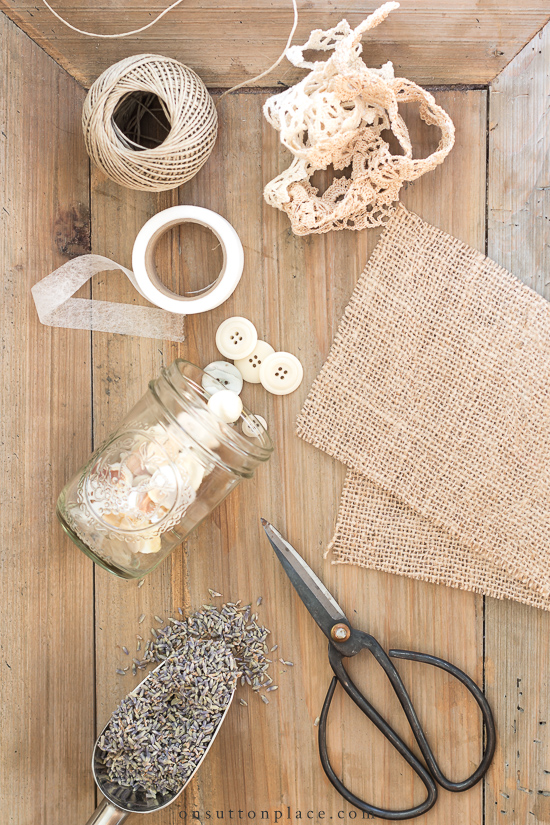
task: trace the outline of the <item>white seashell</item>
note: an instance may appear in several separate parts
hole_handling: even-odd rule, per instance
[[[165,507],[169,509],[173,506],[176,500],[177,490],[169,488],[153,488],[148,491],[148,498],[156,505],[162,504]]]
[[[126,464],[120,464],[119,475],[119,479],[123,482],[130,487],[133,485],[133,474]]]
[[[157,465],[162,462],[166,462],[168,457],[166,451],[163,446],[152,441],[147,441],[149,442],[142,443],[139,449],[140,455],[142,456],[145,467],[150,463],[157,464]]]
[[[200,421],[196,417],[184,412],[177,415],[178,422],[186,433],[197,443],[207,449],[213,450],[219,446],[219,441],[216,437],[207,427],[202,425]]]
[[[194,491],[198,490],[206,473],[206,469],[196,456],[191,452],[182,452],[175,462],[178,469],[182,475],[182,482],[185,488],[188,484]]]
[[[155,504],[159,504],[164,502],[164,501],[171,491],[157,488],[152,488],[147,491],[147,495],[150,500]]]
[[[104,521],[116,528],[120,528],[121,521],[125,518],[125,513],[103,513],[102,518]]]
[[[159,424],[154,425],[149,429],[149,433],[154,435],[154,438],[157,444],[161,446],[167,457],[171,460],[175,458],[180,448],[177,439],[173,424],[168,423],[165,427]]]
[[[148,539],[142,538],[137,538],[130,541],[123,541],[116,539],[105,539],[103,545],[104,551],[110,555],[113,560],[122,560],[127,567],[133,556],[138,553],[145,554],[151,554],[158,553],[161,549],[161,539],[159,535]]]
[[[136,488],[142,486],[140,485],[148,484],[150,480],[150,474],[141,474],[133,477],[132,487]]]
[[[142,473],[144,468],[142,457],[137,449],[126,457],[124,461],[125,465],[134,475],[138,475]],[[138,445],[136,443],[136,449]]]
[[[139,546],[136,552],[139,552],[143,554],[151,554],[158,553],[161,549],[161,536],[157,536],[149,539],[141,539],[139,542]]]
[[[142,516],[125,514],[119,524],[119,529],[129,531],[142,530],[149,526],[149,520]]]
[[[166,463],[158,467],[158,468],[152,476],[150,482],[150,489],[157,488],[162,488],[177,489],[177,480],[175,466],[171,463]]]
[[[118,540],[105,538],[102,543],[101,548],[103,555],[118,565],[127,568],[131,567],[134,556],[126,542]]]
[[[132,511],[139,508],[140,499],[142,495],[142,493],[134,488],[132,489],[125,498],[125,512]]]

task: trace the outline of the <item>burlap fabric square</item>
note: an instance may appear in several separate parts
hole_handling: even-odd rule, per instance
[[[327,360],[313,386],[298,419],[298,435],[346,464],[349,468],[332,545],[336,561],[360,565],[550,609],[550,304],[491,260],[399,206],[386,229],[354,291]]]

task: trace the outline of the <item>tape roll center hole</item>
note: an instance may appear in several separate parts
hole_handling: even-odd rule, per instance
[[[219,239],[209,228],[193,222],[184,222],[168,229],[157,239],[153,253],[153,259],[156,277],[159,283],[171,292],[179,296],[192,298],[206,291],[217,281],[223,266],[223,251]]]
[[[117,104],[112,116],[112,122],[118,138],[125,147],[137,151],[142,151],[160,146],[165,141],[171,130],[171,125],[165,102],[154,93],[143,90],[128,93],[123,96]]]

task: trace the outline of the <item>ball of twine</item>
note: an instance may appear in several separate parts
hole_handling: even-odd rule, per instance
[[[85,100],[82,119],[86,148],[91,158],[113,181],[132,189],[154,191],[161,191],[178,187],[193,177],[209,158],[217,136],[217,112],[208,90],[196,73],[178,61],[158,55],[144,54],[124,59],[110,67],[93,83]],[[171,128],[165,140],[155,148],[134,148],[113,120],[117,108],[122,101],[136,91],[157,95]]]

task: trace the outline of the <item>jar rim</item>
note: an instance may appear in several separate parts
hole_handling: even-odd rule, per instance
[[[186,359],[176,358],[169,367],[162,368],[161,374],[178,398],[185,404],[194,406],[201,411],[201,426],[205,427],[214,436],[219,437],[221,433],[228,444],[235,453],[258,462],[266,461],[272,453],[274,448],[270,435],[260,422],[256,420],[253,413],[247,408],[243,406],[242,413],[234,424],[227,424],[213,414],[206,404],[209,396],[201,384],[188,373],[193,370],[202,382],[203,377],[208,376],[209,380],[215,380],[199,367]],[[260,435],[253,440],[240,433],[234,425],[252,419]],[[230,468],[245,475],[252,475],[252,473],[243,473],[237,468]],[[183,382],[183,386],[177,386],[174,379]],[[177,377],[173,374],[177,370]],[[224,388],[220,381],[220,388]],[[183,426],[178,422],[179,427]],[[199,445],[205,449],[204,445]],[[187,394],[184,389],[188,390]]]

